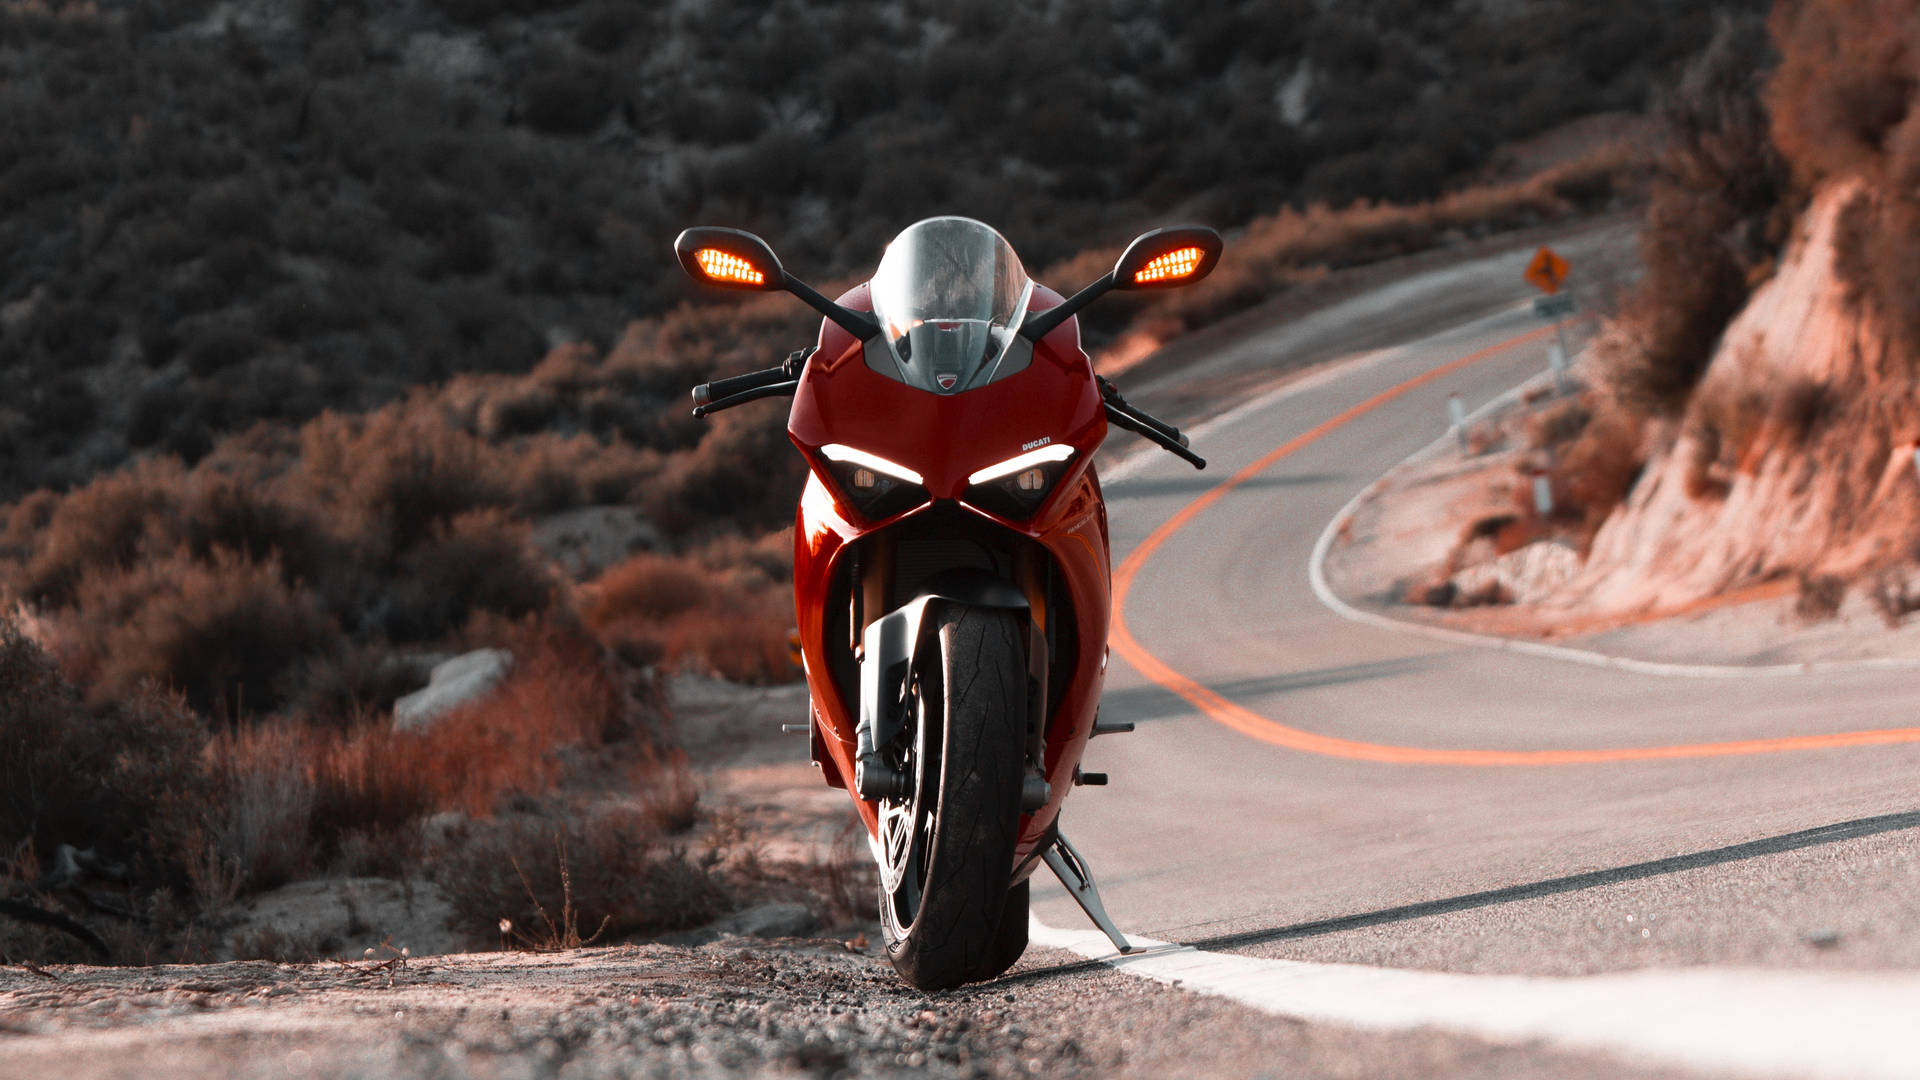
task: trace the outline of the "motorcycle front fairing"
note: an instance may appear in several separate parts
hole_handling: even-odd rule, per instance
[[[947,381],[918,385],[878,368],[886,359],[828,320],[798,386],[789,420],[789,436],[812,467],[796,518],[794,578],[799,633],[811,697],[815,758],[830,784],[854,790],[860,704],[856,650],[862,626],[885,614],[880,601],[858,595],[852,564],[894,549],[878,542],[884,532],[909,538],[922,548],[938,548],[942,537],[968,535],[1003,544],[1028,564],[1029,598],[1030,615],[1054,650],[1047,660],[1042,756],[1049,797],[1022,818],[1015,860],[1024,870],[1051,835],[1061,802],[1069,790],[1096,717],[1106,658],[1110,568],[1106,511],[1091,459],[1107,433],[1102,398],[1071,318],[1011,361],[1002,354],[998,371],[960,371]],[[1025,454],[1058,459],[1071,450],[1043,499],[1029,515],[980,504],[978,478]],[[849,461],[882,463],[917,478],[925,497],[885,507],[880,518],[864,516],[828,478]],[[868,286],[860,286],[838,299],[849,310],[873,311]],[[1036,285],[1024,303],[1036,312],[1060,303],[1059,295]],[[878,804],[854,796],[870,835],[878,828]],[[907,603],[911,596],[890,596],[886,607]]]

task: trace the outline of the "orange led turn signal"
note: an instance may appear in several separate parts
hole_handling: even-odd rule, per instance
[[[1147,284],[1186,277],[1194,273],[1203,258],[1202,249],[1196,246],[1188,246],[1169,252],[1154,259],[1134,274],[1135,284]]]
[[[708,277],[717,281],[759,285],[765,282],[765,275],[748,261],[730,253],[714,248],[702,248],[695,252],[694,258]]]

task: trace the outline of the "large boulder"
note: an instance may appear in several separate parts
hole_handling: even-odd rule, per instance
[[[438,718],[457,708],[484,698],[502,681],[511,670],[513,657],[509,651],[500,649],[482,649],[460,655],[434,666],[427,687],[396,700],[394,708],[394,728],[399,731],[417,731],[426,729]]]

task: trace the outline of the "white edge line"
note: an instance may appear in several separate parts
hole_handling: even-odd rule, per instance
[[[1584,976],[1517,976],[1402,969],[1253,957],[1134,937],[1134,951],[1120,956],[1099,932],[1053,928],[1030,916],[1030,941],[1106,964],[1120,972],[1189,991],[1225,998],[1273,1015],[1376,1032],[1439,1030],[1508,1045],[1542,1042],[1569,1049],[1718,1072],[1732,1071],[1751,1076],[1911,1077],[1920,1053],[1920,1026],[1910,1023],[1920,1004],[1920,977],[1911,972],[1847,972],[1708,967],[1643,969]]]
[[[1326,578],[1325,562],[1339,529],[1348,522],[1360,504],[1376,493],[1393,473],[1406,464],[1432,454],[1454,436],[1449,432],[1412,454],[1364,488],[1343,506],[1321,533],[1309,558],[1308,573],[1311,588],[1326,608],[1351,621],[1436,640],[1654,676],[1706,678],[1779,677],[1852,671],[1909,670],[1920,667],[1920,660],[1905,658],[1880,658],[1767,665],[1732,665],[1686,664],[1641,660],[1569,647],[1470,632],[1394,618],[1352,607],[1333,592]],[[1550,377],[1544,373],[1526,380],[1467,415],[1468,425],[1517,399],[1532,386]]]

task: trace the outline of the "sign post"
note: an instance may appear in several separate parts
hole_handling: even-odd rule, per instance
[[[1554,319],[1558,343],[1549,350],[1549,365],[1554,374],[1557,390],[1564,394],[1568,389],[1565,374],[1570,356],[1564,332],[1564,318],[1575,310],[1574,298],[1570,292],[1563,295],[1561,291],[1570,271],[1570,264],[1551,248],[1542,246],[1537,251],[1524,272],[1524,279],[1545,294],[1534,301],[1534,310],[1537,317]]]

